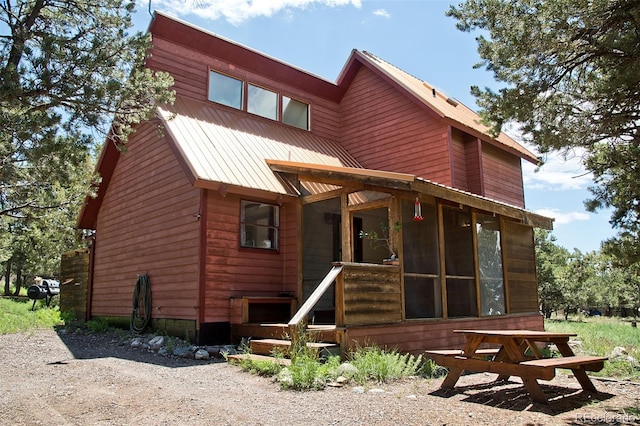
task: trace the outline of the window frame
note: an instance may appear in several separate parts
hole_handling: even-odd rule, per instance
[[[311,103],[303,100],[298,97],[289,95],[285,92],[262,85],[237,76],[232,75],[224,71],[216,69],[210,67],[207,82],[207,100],[211,102],[251,114],[255,116],[260,117],[302,130],[311,131]],[[212,89],[216,86],[211,84],[212,79],[212,75],[223,77],[240,83],[239,108],[235,102],[225,102],[220,99],[216,100],[212,98]],[[275,104],[275,118],[261,113],[257,111],[250,111],[250,91],[251,87],[265,91],[276,95]],[[306,107],[306,113],[304,126],[300,126],[293,120],[287,122],[285,116],[285,103],[293,101]]]
[[[280,225],[280,206],[261,201],[242,199],[240,202],[240,221],[239,244],[240,248],[259,249],[271,251],[279,251]],[[258,205],[258,207],[267,207],[272,210],[268,214],[269,223],[247,222],[246,206]],[[251,240],[247,238],[249,233],[247,227],[251,227],[254,231],[252,233],[256,237]],[[267,238],[261,237],[266,229]],[[263,243],[259,243],[258,239],[262,239]],[[253,240],[253,244],[249,243]]]

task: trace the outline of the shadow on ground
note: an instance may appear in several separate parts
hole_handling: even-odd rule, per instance
[[[147,349],[131,347],[131,340],[134,336],[124,331],[119,332],[113,331],[92,333],[80,328],[76,329],[58,328],[56,332],[61,340],[72,354],[75,359],[95,359],[112,357],[131,361],[148,363],[172,368],[183,367],[225,362],[224,358],[212,358],[208,360],[194,360],[196,359],[161,355],[156,352]],[[63,361],[56,361],[51,364],[65,362]]]
[[[600,392],[586,392],[580,389],[541,383],[543,391],[549,401],[548,405],[534,403],[521,381],[510,380],[499,382],[493,381],[470,385],[459,385],[452,389],[439,389],[431,393],[431,395],[447,398],[457,395],[464,395],[461,401],[485,405],[515,411],[532,411],[554,416],[575,410],[589,405],[593,403],[607,400],[615,396],[611,394]]]

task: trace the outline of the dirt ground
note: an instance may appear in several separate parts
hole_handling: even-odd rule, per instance
[[[552,381],[543,383],[545,393],[552,399],[548,406],[531,403],[521,383],[514,379],[498,387],[491,383],[496,377],[492,374],[476,374],[463,376],[454,391],[443,392],[438,389],[442,379],[428,380],[417,378],[390,384],[369,384],[363,393],[356,392],[352,386],[307,392],[282,391],[271,379],[253,376],[220,360],[198,361],[167,357],[119,344],[123,338],[113,333],[84,334],[63,331],[43,330],[24,334],[0,335],[0,425],[279,425],[548,425],[640,424],[640,384],[608,379],[593,379],[599,393],[592,395],[583,393],[574,378],[561,373]]]

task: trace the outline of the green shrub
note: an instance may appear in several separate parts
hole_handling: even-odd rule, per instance
[[[108,321],[98,318],[97,319],[93,319],[88,321],[87,323],[87,327],[90,332],[103,332],[111,330],[112,328]]]
[[[351,363],[357,368],[358,372],[354,378],[357,382],[362,383],[373,380],[379,383],[383,383],[408,377],[419,375],[423,360],[422,355],[416,356],[409,354],[402,354],[394,350],[386,351],[376,346],[359,347],[351,355]]]

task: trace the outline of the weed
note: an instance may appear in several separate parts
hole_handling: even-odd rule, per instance
[[[111,330],[112,328],[108,321],[107,321],[103,319],[93,319],[88,321],[87,322],[87,327],[90,332],[94,332],[95,333],[99,332],[103,332]]]

